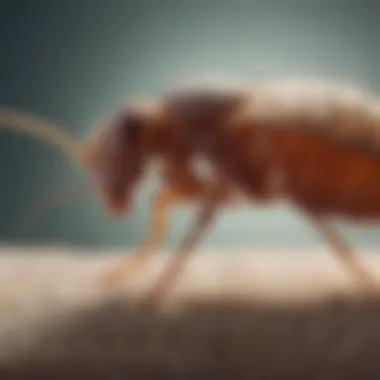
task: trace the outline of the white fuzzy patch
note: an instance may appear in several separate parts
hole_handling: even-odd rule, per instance
[[[238,76],[229,74],[224,72],[216,72],[200,75],[194,75],[190,76],[185,79],[181,79],[175,82],[171,88],[177,91],[182,91],[186,92],[197,91],[200,89],[211,90],[217,90],[223,93],[223,92],[230,93],[232,89],[232,91],[240,91],[243,89],[249,90],[248,83]]]
[[[211,181],[216,180],[218,176],[217,171],[214,165],[212,164],[206,159],[200,156],[196,156],[192,161],[192,168],[197,177],[201,180],[206,181]]]
[[[301,117],[305,116],[312,119],[321,120],[330,115],[332,111],[337,109],[341,110],[358,109],[376,117],[380,117],[380,109],[378,100],[371,94],[366,92],[360,88],[350,85],[345,85],[336,83],[311,80],[284,80],[262,85],[260,85],[254,92],[254,105],[251,111],[251,116],[268,118]]]

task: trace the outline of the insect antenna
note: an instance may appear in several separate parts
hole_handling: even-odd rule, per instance
[[[79,140],[73,138],[59,127],[52,123],[38,116],[28,113],[5,107],[0,107],[0,126],[13,132],[29,135],[33,136],[54,146],[66,154],[77,163],[81,160],[80,159],[84,144]]]
[[[26,235],[41,217],[54,207],[62,203],[71,202],[75,200],[86,200],[93,192],[89,186],[84,186],[72,185],[66,186],[60,185],[59,187],[54,189],[36,201],[26,209],[18,220],[14,229],[13,236],[20,238]]]

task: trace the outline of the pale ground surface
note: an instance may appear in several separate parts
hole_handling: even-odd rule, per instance
[[[209,254],[199,252],[193,256],[168,301],[168,306],[179,306],[178,300],[212,305],[214,311],[201,312],[192,323],[180,308],[163,309],[171,313],[152,316],[137,315],[125,310],[132,304],[127,300],[136,299],[153,284],[169,255],[160,255],[132,280],[116,289],[106,289],[100,282],[101,273],[120,258],[120,254],[116,252],[105,255],[93,255],[62,248],[31,249],[14,247],[0,249],[0,370],[15,362],[18,369],[38,363],[42,369],[50,360],[58,371],[64,360],[66,370],[73,361],[79,366],[86,362],[87,370],[102,360],[104,373],[109,375],[105,354],[112,363],[112,367],[134,363],[140,354],[141,363],[146,363],[146,356],[157,361],[157,351],[161,356],[159,368],[166,373],[166,377],[149,376],[143,378],[182,378],[172,375],[173,363],[169,358],[172,353],[163,358],[165,349],[183,353],[175,372],[192,379],[189,368],[207,369],[212,372],[218,347],[225,341],[224,349],[241,352],[250,344],[251,355],[261,347],[263,339],[269,346],[274,336],[282,341],[282,346],[290,345],[295,336],[302,336],[306,352],[315,331],[320,328],[320,319],[309,311],[292,311],[292,318],[304,318],[304,325],[295,323],[287,313],[284,318],[279,311],[264,320],[256,306],[270,303],[276,307],[291,306],[295,301],[301,309],[310,304],[318,305],[344,295],[354,298],[355,288],[350,278],[333,256],[326,252],[237,253]],[[321,334],[327,339],[338,325],[348,334],[358,329],[363,349],[363,327],[372,338],[377,337],[375,352],[380,352],[380,308],[359,318],[357,309],[353,312],[345,305],[342,312],[324,312]],[[380,255],[366,253],[360,255],[361,259],[380,281]],[[205,362],[207,354],[190,366],[185,364],[194,354],[194,344],[203,349],[209,345],[210,362]],[[173,316],[178,316],[175,333],[179,340],[164,348],[163,343],[167,344],[166,330],[175,328],[168,324]],[[273,348],[266,353],[270,356],[260,360],[260,366],[289,350],[274,343]],[[299,361],[296,355],[293,359],[282,359],[284,368],[293,368]],[[192,331],[192,354],[188,345],[180,342]],[[224,323],[224,327],[207,340],[203,337]],[[243,369],[229,353],[232,368]],[[135,351],[143,339],[146,351]],[[76,352],[81,343],[88,354]],[[238,327],[245,331],[244,338],[235,331]],[[309,323],[308,333],[298,331]],[[244,313],[235,304],[246,305]],[[332,345],[326,343],[324,350],[328,352]],[[145,336],[135,336],[137,328]],[[331,313],[334,327],[329,327]],[[252,356],[248,362],[252,373]],[[235,335],[234,348],[230,341]],[[245,315],[244,323],[238,319]],[[16,378],[9,375],[1,379]],[[181,325],[181,318],[188,321]],[[367,329],[378,326],[376,331]],[[251,341],[245,341],[253,333]],[[280,332],[278,321],[283,325]],[[349,347],[351,355],[356,352]],[[77,378],[72,373],[70,379]],[[315,315],[321,315],[320,309]],[[380,366],[376,373],[380,375]]]
[[[288,300],[310,300],[327,296],[338,292],[347,294],[355,290],[350,277],[332,254],[320,251],[298,252],[245,252],[240,252],[197,252],[189,259],[182,276],[172,293],[171,298],[186,297],[208,297],[219,296],[279,301],[283,299]],[[38,302],[43,302],[46,297],[61,302],[82,302],[88,299],[107,297],[111,293],[103,291],[98,280],[103,271],[131,253],[114,250],[105,254],[103,252],[77,251],[66,248],[47,247],[39,248],[10,247],[0,249],[0,298],[1,302],[8,298],[22,305],[29,297],[38,296]],[[152,285],[171,256],[165,253],[156,255],[148,264],[129,281],[125,281],[121,286],[126,294],[138,295]],[[358,255],[361,261],[372,274],[380,279],[380,255],[367,251]],[[38,306],[33,302],[34,307]]]

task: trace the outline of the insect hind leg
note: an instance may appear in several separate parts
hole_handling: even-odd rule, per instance
[[[311,222],[315,229],[319,232],[323,239],[330,247],[343,266],[347,269],[359,286],[361,290],[372,293],[378,288],[375,280],[370,273],[360,261],[354,251],[349,246],[347,242],[321,217],[313,215],[309,216]]]

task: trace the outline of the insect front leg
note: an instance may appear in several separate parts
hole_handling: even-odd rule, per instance
[[[168,214],[171,208],[176,204],[181,203],[186,201],[185,196],[173,187],[167,186],[159,190],[154,196],[151,204],[149,217],[148,228],[146,235],[143,240],[138,249],[132,256],[124,259],[106,272],[102,279],[108,284],[113,284],[120,283],[124,278],[129,278],[133,275],[152,257],[155,252],[155,249],[161,244],[165,237],[168,226]]]
[[[212,221],[225,198],[226,190],[230,184],[229,180],[221,175],[214,183],[210,185],[206,192],[201,199],[199,212],[195,219],[193,224],[190,228],[172,257],[164,271],[156,283],[147,295],[142,306],[157,306],[174,286],[182,272],[188,260],[192,254],[201,237],[211,225]]]
[[[341,236],[321,217],[309,215],[309,218],[315,228],[320,234],[324,240],[330,247],[344,267],[349,271],[362,289],[371,292],[376,289],[375,282],[368,270],[363,265],[355,254]]]

